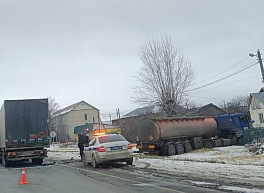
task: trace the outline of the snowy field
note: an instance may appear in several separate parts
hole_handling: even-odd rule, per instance
[[[242,146],[231,146],[227,147],[223,147],[211,149],[200,149],[187,154],[177,155],[168,157],[158,156],[154,156],[139,154],[135,154],[133,164],[136,169],[148,169],[160,172],[167,175],[174,175],[185,180],[187,182],[198,186],[209,187],[217,187],[224,190],[229,190],[235,192],[264,193],[264,167],[264,155],[255,155],[249,152],[248,149]],[[48,160],[72,160],[79,161],[80,159],[78,146],[73,144],[63,145],[51,145],[48,154]]]
[[[74,160],[78,161],[80,160],[79,153],[79,149],[77,145],[78,144],[74,144],[70,143],[68,144],[51,144],[49,149],[48,147],[48,156],[47,160],[64,161],[70,160]]]
[[[244,146],[231,146],[227,147],[223,147],[211,149],[204,149],[196,150],[191,153],[166,157],[155,156],[137,155],[135,157],[134,165],[138,168],[148,168],[156,170],[156,169],[168,174],[176,175],[185,179],[190,179],[189,182],[197,185],[214,187],[214,185],[226,190],[231,190],[235,192],[249,192],[264,193],[263,189],[264,185],[264,155],[255,155],[251,153]],[[243,188],[246,187],[253,187],[258,187],[254,189]],[[220,184],[228,184],[228,186],[220,186]]]

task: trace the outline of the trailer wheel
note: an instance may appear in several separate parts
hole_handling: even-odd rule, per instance
[[[190,142],[186,142],[188,143],[185,143],[185,152],[187,153],[192,151],[192,146]]]
[[[172,143],[168,144],[168,146],[167,155],[172,156],[176,154],[176,149],[173,143]]]
[[[214,147],[213,142],[210,140],[206,140],[206,142],[205,140],[203,144],[204,148],[210,149]]]
[[[176,143],[177,154],[179,155],[184,153],[184,147],[182,143],[178,143],[177,145]]]

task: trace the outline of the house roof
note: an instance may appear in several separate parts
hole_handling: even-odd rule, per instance
[[[158,113],[162,111],[162,108],[161,107],[156,105],[151,105],[153,106],[148,106],[135,109],[132,111],[123,116],[124,117],[131,117],[136,116],[149,114],[154,113],[152,114]],[[177,111],[178,114],[178,111],[186,110],[181,106],[179,105],[176,105]]]
[[[264,87],[262,87],[259,92],[264,92]]]
[[[123,116],[125,117],[129,117],[141,115],[145,114],[149,114],[154,112],[156,106],[148,106],[146,107],[138,108],[130,112]]]
[[[61,109],[54,113],[54,115],[55,117],[61,115],[65,114],[69,112],[79,105],[80,104],[84,102],[85,103],[95,109],[98,110],[98,109],[88,103],[84,101],[80,101],[80,102],[75,103],[62,109]]]
[[[252,97],[253,97],[257,99],[257,100],[263,104],[264,104],[264,92],[259,92],[261,93],[251,93],[250,96],[250,102]]]
[[[217,109],[223,113],[224,114],[228,113],[222,109],[211,103],[206,105],[205,105],[199,108],[195,109],[192,111],[188,113],[187,112],[187,116],[192,116],[196,115],[197,116],[202,115],[205,111],[211,107],[213,107]]]

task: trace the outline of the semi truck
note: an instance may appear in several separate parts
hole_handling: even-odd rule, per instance
[[[239,144],[242,139],[244,130],[250,129],[250,120],[244,113],[238,113],[234,114],[221,115],[214,117],[205,116],[185,117],[177,117],[159,118],[143,120],[138,126],[137,133],[137,147],[140,153],[144,153],[144,152],[170,156],[178,154],[187,153],[194,149],[203,148],[211,148]]]
[[[47,123],[48,119],[48,99],[28,99],[24,100],[5,100],[1,108],[0,113],[0,158],[3,166],[9,166],[12,162],[17,161],[32,160],[32,163],[39,164],[43,164],[43,158],[47,156],[47,147],[49,147],[48,134],[48,127]]]

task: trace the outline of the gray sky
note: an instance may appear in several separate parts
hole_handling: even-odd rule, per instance
[[[130,88],[136,85],[134,77],[142,65],[138,55],[139,46],[151,37],[158,38],[165,34],[169,34],[176,48],[191,61],[194,69],[197,84],[191,86],[194,88],[221,78],[246,66],[257,58],[248,58],[228,71],[205,82],[200,82],[227,69],[243,59],[251,52],[256,53],[258,47],[264,53],[264,1],[222,0],[185,1],[173,0],[135,0],[131,1],[117,0],[96,0],[92,1],[88,0],[0,0],[0,65],[1,69],[0,84],[1,91],[0,101],[8,99],[40,98],[51,96],[63,107],[84,100],[96,107],[104,114],[115,113],[115,109],[119,107],[122,115],[137,107],[129,101],[134,91]],[[259,64],[232,77],[213,85],[190,92],[191,99],[201,104],[213,103],[217,105],[238,95],[247,95],[251,92],[257,92],[262,87]],[[249,79],[235,83],[234,82],[247,78]],[[219,86],[223,86],[216,89],[211,89]]]

